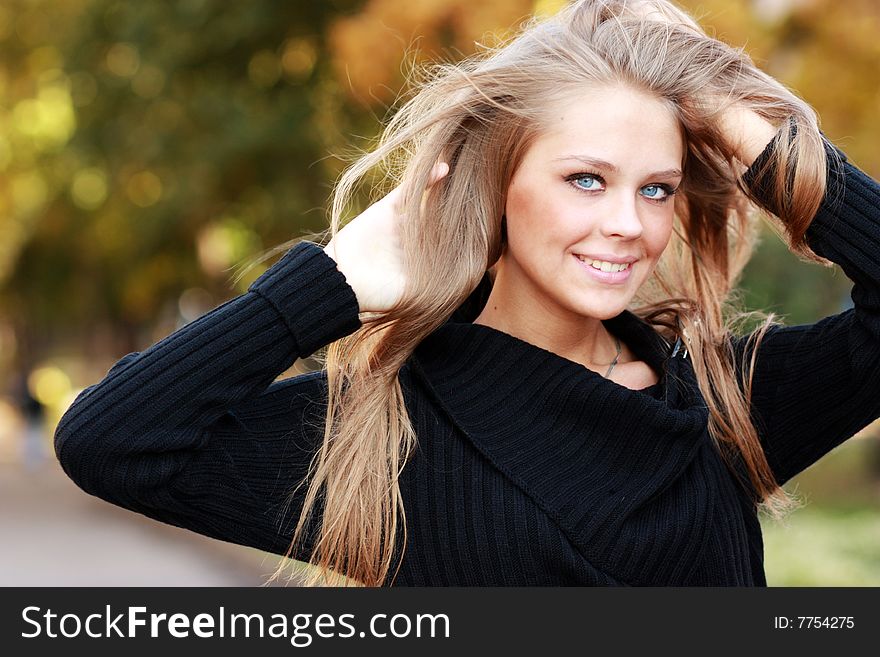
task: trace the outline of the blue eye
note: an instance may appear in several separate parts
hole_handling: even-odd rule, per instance
[[[599,183],[598,179],[594,176],[589,174],[579,174],[572,179],[578,189],[581,189],[591,191],[598,188],[591,185],[582,185],[578,183],[585,181],[588,183]]]
[[[598,173],[580,172],[568,176],[564,179],[568,182],[577,190],[587,192],[601,191],[603,188],[604,181]],[[663,204],[670,200],[677,190],[669,185],[657,183],[644,186],[640,191],[645,198],[658,204]]]
[[[648,199],[662,203],[670,200],[677,190],[668,185],[660,184],[653,184],[642,187],[642,190],[647,192],[645,195]]]

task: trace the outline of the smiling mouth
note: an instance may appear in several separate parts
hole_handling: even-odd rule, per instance
[[[608,273],[612,273],[629,270],[633,263],[615,263],[594,259],[587,258],[579,255],[575,256],[582,262],[600,271]]]

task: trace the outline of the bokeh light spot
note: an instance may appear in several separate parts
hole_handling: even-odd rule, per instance
[[[186,322],[192,321],[203,315],[214,307],[215,301],[211,294],[202,288],[187,288],[180,296],[178,300],[178,308],[181,318]]]
[[[314,44],[309,40],[301,38],[290,39],[285,42],[281,59],[281,64],[285,75],[296,80],[301,80],[307,78],[311,73],[317,60],[317,53]]]
[[[161,198],[163,189],[161,181],[152,171],[142,171],[132,176],[129,180],[126,186],[126,193],[131,202],[140,207],[148,207],[157,203]]]
[[[279,78],[281,73],[281,69],[278,58],[271,50],[262,50],[253,55],[248,66],[248,74],[251,81],[258,87],[267,88],[275,84]]]
[[[139,96],[146,99],[151,99],[157,97],[161,92],[165,84],[166,77],[164,73],[159,69],[153,66],[144,66],[133,78],[131,83],[133,91]]]
[[[114,74],[120,77],[130,78],[136,74],[140,65],[140,58],[138,52],[132,45],[125,43],[116,43],[108,50],[105,60],[107,69]]]
[[[258,235],[249,227],[237,218],[231,217],[225,217],[205,227],[199,234],[197,238],[197,251],[200,263],[204,271],[211,275],[217,276],[222,274],[225,270],[260,248],[260,240]]]
[[[71,382],[67,374],[57,366],[47,365],[33,370],[28,377],[28,386],[33,396],[44,405],[54,407],[66,399],[71,387]]]
[[[107,177],[101,169],[95,168],[88,168],[80,171],[75,175],[71,186],[71,196],[76,206],[85,210],[94,210],[101,206],[107,197]]]
[[[40,89],[36,98],[28,98],[17,103],[13,109],[12,126],[20,134],[30,138],[38,150],[51,150],[64,145],[74,133],[76,126],[72,100],[65,84],[50,84]]]

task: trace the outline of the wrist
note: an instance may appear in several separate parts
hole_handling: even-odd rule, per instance
[[[779,126],[775,125],[752,110],[738,106],[732,106],[723,112],[721,118],[721,128],[727,142],[733,150],[736,158],[748,168],[762,152],[778,132]]]

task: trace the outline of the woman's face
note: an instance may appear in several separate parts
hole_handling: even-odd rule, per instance
[[[556,107],[549,128],[533,141],[510,182],[506,204],[507,246],[499,262],[506,286],[515,291],[518,301],[546,315],[608,319],[624,311],[641,284],[647,280],[668,243],[673,225],[673,192],[681,182],[684,150],[681,130],[670,109],[654,97],[625,86],[594,88]]]

